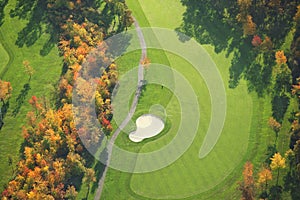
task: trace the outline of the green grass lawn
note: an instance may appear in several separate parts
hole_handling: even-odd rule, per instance
[[[255,166],[255,171],[259,170],[261,164],[266,158],[267,146],[272,144],[274,135],[267,125],[268,120],[271,115],[271,99],[267,96],[263,99],[248,91],[246,82],[241,80],[238,87],[234,89],[228,89],[229,72],[232,56],[227,57],[224,51],[216,55],[213,47],[209,45],[203,45],[205,49],[217,65],[226,86],[227,100],[227,116],[225,126],[220,139],[214,149],[205,159],[199,160],[198,155],[209,121],[210,113],[209,95],[202,78],[197,73],[190,64],[181,58],[173,54],[165,52],[170,66],[184,75],[190,82],[198,95],[202,97],[199,102],[202,120],[199,131],[192,145],[185,154],[170,166],[154,172],[139,174],[124,173],[113,169],[109,170],[106,178],[102,199],[228,199],[240,199],[240,193],[237,189],[237,183],[241,178],[244,163],[248,160],[252,161]],[[179,27],[184,9],[179,1],[128,0],[127,3],[141,26],[163,27],[173,29]],[[118,137],[116,144],[124,149],[137,152],[149,152],[161,148],[173,138],[178,126],[176,126],[181,119],[173,115],[167,122],[167,129],[161,135],[138,144],[132,143],[124,133]],[[147,111],[154,98],[164,99],[164,94],[160,94],[160,88],[151,87],[149,91],[145,92],[139,103],[134,119]],[[288,113],[293,110],[295,103],[292,102],[284,120],[285,128],[281,130],[279,151],[284,152],[287,148],[287,143],[289,139],[289,134],[285,134],[288,128]],[[171,107],[167,111],[176,113],[177,104],[174,95],[170,102]],[[122,61],[118,64],[121,70],[124,66]]]
[[[242,80],[236,89],[228,89],[229,71],[231,56],[226,57],[225,52],[215,54],[213,46],[205,45],[204,48],[215,62],[223,78],[227,95],[227,116],[223,132],[218,142],[211,153],[204,159],[198,158],[200,148],[209,125],[211,113],[210,95],[203,79],[189,62],[178,56],[161,50],[148,49],[148,56],[152,63],[160,63],[171,67],[181,73],[189,82],[199,99],[199,108],[201,115],[201,119],[198,132],[192,145],[178,160],[165,168],[152,172],[140,174],[125,173],[112,169],[108,171],[101,199],[137,199],[141,200],[154,199],[239,199],[239,193],[236,189],[236,184],[241,175],[243,164],[249,159],[258,167],[265,157],[267,145],[272,144],[274,136],[266,125],[271,112],[270,98],[264,100],[257,98],[255,94],[248,94],[246,82]],[[49,38],[48,34],[44,33],[32,46],[25,46],[21,48],[15,45],[19,32],[25,27],[28,21],[10,17],[9,13],[15,6],[16,0],[10,0],[5,9],[5,17],[4,22],[0,29],[0,74],[3,75],[2,79],[11,82],[13,89],[13,93],[9,103],[9,107],[4,119],[5,124],[0,132],[0,170],[1,174],[0,187],[0,193],[3,186],[13,176],[7,162],[8,156],[12,156],[15,165],[19,159],[22,140],[22,126],[26,124],[26,114],[32,107],[27,103],[31,96],[50,98],[61,72],[62,60],[58,55],[58,49],[54,48],[45,56],[40,56],[40,51]],[[133,122],[141,115],[149,112],[152,105],[159,104],[165,107],[167,115],[165,128],[163,132],[153,138],[147,139],[138,144],[130,141],[126,133],[121,133],[115,142],[118,146],[129,151],[142,153],[158,150],[167,144],[175,137],[181,120],[179,102],[169,89],[151,83],[143,93],[133,117]],[[178,0],[127,0],[127,3],[142,27],[152,26],[174,29],[178,27],[182,21],[181,17],[185,9]],[[137,66],[140,58],[140,51],[134,51],[117,60],[121,77],[128,71]],[[286,148],[288,141],[288,122],[286,117],[284,121],[285,127],[280,133],[279,140],[284,142],[278,147],[282,153]],[[28,77],[24,72],[22,62],[27,59],[36,72],[29,83]],[[87,188],[84,183],[79,192],[78,199],[84,198]],[[292,111],[294,105],[298,102],[292,102],[288,111]],[[89,199],[93,199],[95,190],[92,189]],[[7,66],[7,72],[3,73]],[[97,163],[93,166],[97,168]]]
[[[12,176],[12,172],[7,162],[8,156],[12,156],[15,165],[19,159],[21,143],[23,142],[22,132],[22,128],[26,123],[26,113],[31,110],[31,106],[28,102],[29,98],[34,95],[38,97],[42,97],[44,96],[49,99],[52,96],[54,89],[53,85],[56,84],[59,79],[61,72],[62,60],[59,56],[57,48],[53,48],[47,56],[40,56],[40,51],[45,43],[49,39],[49,35],[45,33],[31,46],[27,47],[25,46],[21,48],[15,45],[19,32],[25,27],[28,21],[10,17],[9,12],[16,7],[15,6],[16,0],[10,0],[5,8],[5,17],[3,25],[0,27],[1,37],[0,43],[4,46],[9,49],[12,62],[8,66],[7,72],[2,76],[3,80],[10,81],[12,85],[13,89],[12,97],[9,101],[9,107],[4,120],[5,124],[0,132],[0,170],[1,174],[0,187],[0,191],[2,191],[2,187]],[[28,60],[36,72],[29,83],[29,76],[25,74],[22,63],[24,60]],[[4,68],[8,60],[8,55],[0,48],[1,59],[0,64],[0,71]]]
[[[186,77],[190,82],[197,94],[201,99],[199,103],[201,114],[201,119],[199,131],[193,144],[183,156],[171,165],[163,169],[154,172],[142,174],[131,174],[119,172],[111,169],[108,172],[103,193],[103,199],[155,199],[167,199],[188,197],[192,196],[192,199],[198,199],[206,196],[210,196],[213,192],[205,192],[214,188],[224,188],[226,184],[224,180],[228,183],[233,171],[239,170],[241,172],[242,165],[245,160],[248,147],[248,143],[251,131],[252,117],[256,104],[252,101],[252,97],[248,94],[246,85],[243,81],[240,86],[234,90],[227,89],[228,106],[226,123],[220,139],[212,152],[205,159],[199,160],[198,156],[199,150],[208,127],[210,116],[210,100],[208,91],[202,78],[190,64],[182,58],[170,53],[166,53],[170,66],[178,71]],[[181,21],[180,17],[184,10],[179,2],[163,1],[155,2],[147,1],[127,1],[128,5],[133,11],[134,15],[138,20],[141,26],[146,26],[150,25],[156,27],[174,28],[178,27]],[[152,140],[146,141],[140,144],[135,144],[129,141],[127,135],[120,135],[116,142],[120,147],[143,152],[147,152],[159,149],[174,137],[176,133],[176,124],[181,121],[176,114],[170,119],[170,124],[175,127],[170,128],[167,134],[162,134],[162,136]],[[204,46],[218,67],[222,75],[225,84],[228,89],[228,71],[230,63],[230,58],[225,58],[225,53],[215,54],[212,47]],[[163,98],[163,94],[159,95],[160,88],[153,87],[149,92],[147,89],[138,106],[137,113],[140,114],[138,110],[147,110],[151,101],[147,99],[157,98],[155,99]],[[176,102],[174,101],[168,111],[176,113]],[[167,5],[175,5],[171,12],[167,11]],[[155,59],[149,56],[150,60]],[[122,68],[122,63],[118,64]],[[251,144],[249,148],[254,146]]]

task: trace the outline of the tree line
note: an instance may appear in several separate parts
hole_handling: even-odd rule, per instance
[[[94,169],[88,167],[86,158],[88,153],[80,138],[89,141],[88,145],[97,145],[102,134],[109,135],[112,130],[111,119],[112,119],[111,94],[118,78],[118,73],[116,64],[110,61],[110,57],[105,52],[105,47],[103,40],[111,35],[124,30],[132,23],[131,13],[124,1],[110,0],[100,1],[78,0],[47,0],[47,7],[46,11],[48,19],[47,23],[54,30],[58,37],[57,45],[63,58],[63,72],[59,81],[56,94],[57,100],[56,107],[51,108],[46,100],[33,96],[29,101],[33,110],[27,113],[27,123],[23,128],[22,132],[24,139],[21,158],[16,167],[12,167],[13,178],[7,185],[2,193],[2,199],[76,199],[81,182],[85,182],[88,187],[87,198],[90,190],[90,184],[96,181]],[[96,103],[96,113],[101,126],[101,132],[93,135],[88,134],[88,122],[76,126],[72,106],[72,97],[74,85],[76,84],[76,92],[83,102],[92,100]],[[1,101],[8,99],[12,88],[5,82],[1,83]],[[86,109],[81,115],[87,122],[89,121],[90,113],[95,111]],[[28,62],[23,65],[31,77],[33,71]],[[93,89],[89,83],[90,78],[97,84]],[[96,91],[94,99],[89,96],[92,89]],[[90,63],[88,68],[81,67],[85,63]]]

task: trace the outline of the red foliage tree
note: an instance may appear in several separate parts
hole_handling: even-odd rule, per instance
[[[255,35],[252,40],[252,45],[255,47],[257,47],[261,45],[262,41],[262,39],[257,35]]]

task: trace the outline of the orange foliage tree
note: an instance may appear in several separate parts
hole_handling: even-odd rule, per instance
[[[284,51],[280,50],[281,51],[277,51],[275,54],[276,62],[279,66],[280,65],[286,64],[287,60],[286,56],[284,55]]]
[[[12,87],[10,83],[11,82],[5,82],[7,81],[0,80],[0,100],[4,105],[5,101],[7,101],[9,99],[12,93]]]
[[[33,105],[40,105],[38,114],[33,121],[29,118],[28,127],[23,127],[23,134],[25,141],[23,159],[19,161],[17,168],[17,175],[8,185],[2,194],[4,199],[63,199],[76,195],[75,185],[71,185],[73,178],[80,177],[87,171],[93,174],[93,169],[87,169],[84,165],[85,161],[81,156],[83,149],[75,127],[72,111],[72,105],[66,104],[60,109],[56,111],[50,109],[46,109],[42,107],[37,98],[33,98]]]
[[[269,127],[274,131],[275,135],[275,141],[274,143],[276,147],[279,132],[282,126],[277,120],[272,117],[271,117],[268,122]]]
[[[242,199],[245,200],[254,200],[255,196],[255,188],[253,174],[253,164],[250,162],[246,162],[245,166],[244,164],[243,176],[243,180],[240,184],[239,182],[239,189],[242,193]]]
[[[268,196],[268,192],[267,194],[268,188],[268,183],[270,182],[267,182],[272,180],[272,174],[270,169],[266,167],[264,167],[259,171],[258,176],[258,181],[257,181],[260,187],[261,186],[263,190],[263,191],[261,195],[260,196],[261,198],[266,199]]]

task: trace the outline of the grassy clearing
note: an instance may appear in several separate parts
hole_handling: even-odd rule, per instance
[[[31,108],[28,102],[29,98],[34,95],[38,97],[42,97],[51,98],[54,89],[53,85],[58,81],[61,72],[62,60],[59,56],[57,48],[53,48],[49,54],[45,56],[40,56],[40,51],[45,43],[49,39],[49,35],[45,33],[31,46],[25,46],[21,48],[15,45],[19,32],[25,27],[28,22],[26,20],[22,20],[15,18],[10,18],[9,11],[15,8],[16,0],[10,0],[5,8],[5,17],[3,25],[0,27],[1,39],[0,43],[9,48],[10,56],[13,57],[12,61],[8,66],[6,73],[3,76],[3,80],[10,81],[13,88],[13,93],[9,103],[9,107],[4,119],[5,124],[0,132],[0,170],[1,174],[0,187],[2,191],[2,184],[6,184],[12,176],[12,172],[7,164],[8,156],[12,156],[14,165],[19,159],[19,152],[22,141],[23,143],[22,132],[22,126],[26,124],[26,114]],[[22,62],[27,59],[35,70],[35,73],[29,83],[29,76],[24,73]],[[1,52],[1,56],[7,57],[7,54]],[[0,69],[3,68],[2,64]]]

